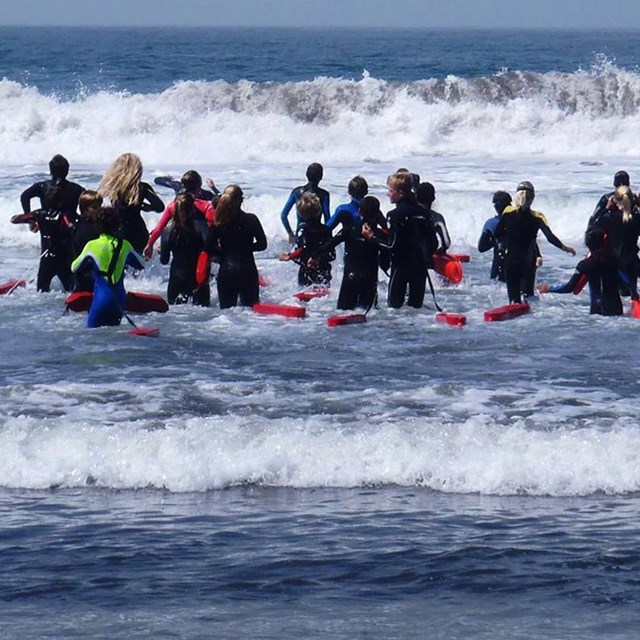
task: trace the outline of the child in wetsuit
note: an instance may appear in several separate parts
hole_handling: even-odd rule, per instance
[[[99,237],[95,224],[96,218],[102,206],[103,200],[101,196],[96,191],[86,190],[81,193],[78,203],[80,215],[74,227],[72,234],[72,243],[73,259],[79,256],[88,242]],[[90,266],[86,263],[83,268],[77,271],[75,275],[75,282],[74,291],[78,292],[80,291],[93,292],[94,281]]]
[[[117,237],[121,222],[117,208],[105,207],[98,212],[96,219],[96,227],[100,237],[88,242],[81,253],[71,264],[71,268],[75,273],[87,262],[93,266],[94,294],[86,325],[90,328],[112,325],[119,325],[123,316],[126,303],[126,292],[123,284],[125,264],[137,269],[144,269],[144,259],[136,252],[127,240]]]
[[[331,237],[331,230],[321,222],[322,208],[320,200],[317,195],[307,192],[300,197],[296,205],[298,215],[301,221],[295,235],[296,248],[293,252],[281,254],[280,261],[287,261],[291,260],[299,264],[298,284],[302,286],[318,285],[327,286],[331,283],[331,263],[335,258],[335,251],[332,247],[323,252],[318,251]]]
[[[191,298],[194,304],[202,306],[210,306],[210,288],[208,280],[198,287],[196,280],[196,269],[199,255],[203,251],[208,231],[206,220],[196,208],[193,196],[187,192],[176,196],[172,222],[162,233],[160,252],[160,260],[162,264],[168,264],[171,257],[170,273],[167,296],[169,304],[181,304],[186,302]]]

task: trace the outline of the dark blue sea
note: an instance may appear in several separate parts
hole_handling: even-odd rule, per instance
[[[11,640],[98,638],[252,638],[635,639],[640,627],[640,376],[638,319],[589,317],[588,295],[546,296],[532,303],[532,313],[504,323],[484,323],[483,311],[507,303],[505,288],[489,280],[490,256],[475,249],[483,223],[492,214],[491,194],[526,179],[536,184],[536,202],[557,235],[582,253],[585,222],[618,169],[629,170],[634,190],[640,171],[640,31],[318,30],[302,24],[300,29],[84,29],[0,28],[0,282],[23,277],[28,285],[0,298],[0,607],[0,638]],[[48,295],[35,292],[39,237],[8,219],[20,210],[19,193],[47,174],[47,162],[55,152],[70,158],[72,179],[92,189],[116,156],[131,150],[142,157],[146,180],[195,168],[221,186],[237,182],[245,192],[245,208],[259,215],[270,245],[256,260],[269,285],[261,289],[261,300],[295,305],[296,269],[277,258],[288,247],[279,212],[310,161],[322,162],[333,207],[348,200],[346,183],[361,173],[387,211],[385,176],[404,165],[433,183],[456,250],[470,255],[461,284],[450,287],[434,276],[435,297],[442,307],[468,316],[463,328],[437,324],[431,296],[422,310],[389,310],[384,303],[387,279],[380,274],[380,303],[363,324],[329,328],[342,270],[339,254],[330,296],[309,301],[305,320],[261,316],[240,308],[220,312],[214,292],[212,308],[174,307],[166,314],[135,315],[136,324],[160,329],[159,339],[131,336],[125,326],[87,331],[83,314],[64,313],[65,293],[57,282]],[[540,282],[562,282],[571,275],[576,260],[541,240]],[[125,281],[129,290],[165,294],[169,270],[154,259],[142,275]],[[144,214],[151,228],[158,214]],[[166,203],[173,193],[157,188]]]

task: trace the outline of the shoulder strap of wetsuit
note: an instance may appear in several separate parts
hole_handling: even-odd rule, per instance
[[[115,248],[107,271],[105,275],[108,284],[112,284],[111,279],[116,267],[117,262],[122,249],[123,243],[124,242],[123,238],[118,238],[117,243]]]

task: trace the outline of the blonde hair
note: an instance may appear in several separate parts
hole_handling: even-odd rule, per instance
[[[142,176],[143,168],[140,158],[136,155],[132,153],[125,153],[118,157],[104,175],[98,187],[98,191],[104,198],[109,200],[113,204],[119,203],[129,205],[138,205],[140,202],[140,183]]]
[[[322,212],[321,203],[317,195],[311,192],[304,192],[298,200],[296,204],[297,212],[301,219],[305,221],[311,220],[320,217]]]
[[[535,195],[530,190],[526,189],[521,189],[515,192],[514,202],[516,209],[528,209],[532,203],[534,199]]]
[[[623,223],[629,223],[632,219],[632,214],[634,205],[633,200],[633,195],[629,186],[623,185],[617,188],[613,197],[615,201],[622,213],[622,219]]]
[[[404,171],[399,171],[387,177],[387,185],[390,186],[406,195],[411,193],[413,185],[413,178],[411,173]]]
[[[232,184],[226,187],[220,197],[217,205],[214,225],[222,227],[226,226],[232,223],[241,212],[241,206],[244,197],[242,189],[237,185]]]

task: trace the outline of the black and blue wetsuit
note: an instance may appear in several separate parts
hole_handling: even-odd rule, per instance
[[[493,248],[493,258],[490,273],[490,278],[505,282],[504,262],[506,249],[504,236],[500,237],[496,236],[496,232],[500,218],[500,216],[496,215],[486,221],[483,227],[477,246],[479,252],[483,253]]]
[[[326,250],[319,251],[331,238],[331,230],[318,219],[302,221],[295,235],[295,244],[298,249],[292,253],[300,264],[298,275],[298,282],[299,286],[320,285],[329,285],[332,278],[331,263],[336,257],[334,248],[330,248]],[[317,261],[317,266],[311,267],[307,264],[310,257]]]
[[[308,183],[305,185],[296,187],[292,190],[290,195],[282,210],[280,217],[283,225],[289,235],[295,235],[289,222],[288,217],[290,212],[304,193],[313,193],[319,198],[321,205],[323,217],[325,222],[329,221],[330,213],[330,197],[329,192],[321,188],[316,184]],[[302,223],[301,217],[297,216],[296,231]]]

